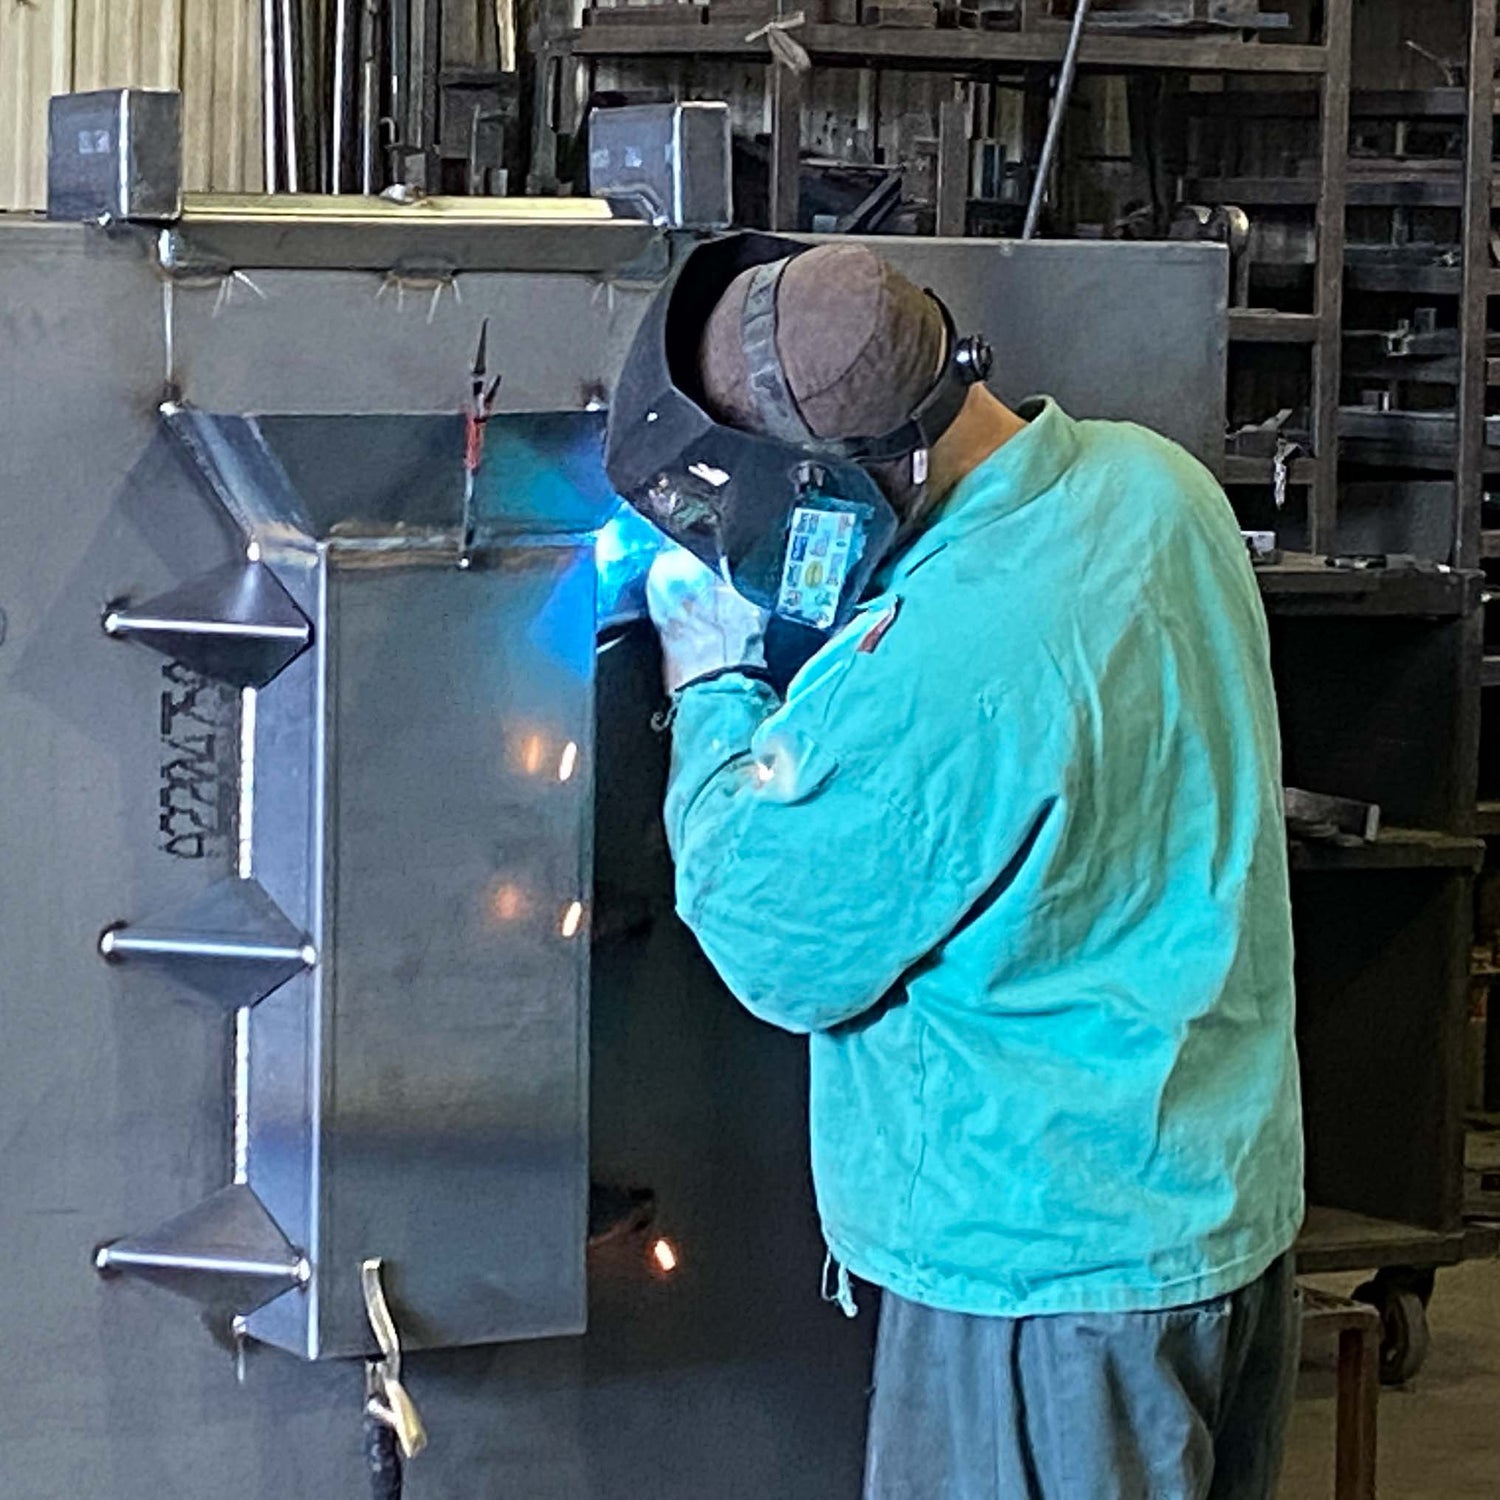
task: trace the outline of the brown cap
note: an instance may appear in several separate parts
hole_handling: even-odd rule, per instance
[[[821,245],[790,258],[777,289],[776,347],[791,393],[808,425],[818,437],[833,439],[878,436],[902,424],[933,385],[945,352],[945,325],[933,300],[863,244]],[[742,272],[724,292],[705,325],[699,352],[699,374],[710,412],[719,421],[746,431],[767,432],[749,390],[741,320],[753,270]]]

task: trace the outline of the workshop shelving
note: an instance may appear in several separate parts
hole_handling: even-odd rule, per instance
[[[1493,161],[1495,0],[1473,0],[1468,15],[1466,87],[1355,93],[1354,119],[1378,153],[1395,145],[1401,157],[1369,156],[1350,172],[1351,231],[1346,270],[1345,404],[1340,414],[1346,495],[1363,486],[1372,501],[1365,514],[1387,528],[1404,516],[1413,550],[1450,565],[1468,584],[1463,613],[1393,658],[1389,695],[1415,716],[1440,708],[1444,728],[1424,751],[1409,749],[1403,776],[1419,775],[1418,754],[1431,754],[1428,804],[1416,822],[1444,830],[1433,839],[1431,866],[1362,877],[1370,902],[1362,930],[1344,921],[1305,851],[1295,856],[1299,931],[1317,930],[1317,951],[1301,954],[1303,1056],[1309,1084],[1310,1180],[1338,1161],[1340,1204],[1385,1218],[1381,1227],[1340,1220],[1319,1230],[1323,1246],[1302,1257],[1309,1269],[1340,1261],[1326,1249],[1352,1235],[1372,1265],[1387,1267],[1372,1289],[1383,1298],[1403,1284],[1427,1301],[1432,1268],[1471,1253],[1491,1253],[1464,1230],[1462,1159],[1474,881],[1485,857],[1484,835],[1500,832],[1495,803],[1477,804],[1481,724],[1495,717],[1485,704],[1500,676],[1482,652],[1482,500],[1487,475],[1500,470],[1500,434],[1488,392],[1497,371],[1488,300],[1500,288],[1489,242],[1498,184]],[[1368,734],[1374,760],[1391,751],[1383,734],[1404,732],[1382,719]],[[1389,213],[1385,242],[1375,233],[1377,207]],[[1361,1079],[1362,1091],[1346,1090],[1339,1066]],[[1500,1059],[1500,1033],[1491,1025],[1491,1067]],[[1349,1048],[1337,1067],[1327,1065],[1342,1036]],[[1348,1110],[1358,1125],[1345,1128],[1339,1110]],[[1352,1037],[1356,1011],[1366,1033]]]
[[[540,109],[539,160],[555,159],[557,132],[567,133],[604,67],[616,74],[632,62],[660,80],[664,69],[689,59],[764,65],[764,110],[769,129],[766,227],[796,226],[799,200],[797,155],[804,127],[804,102],[821,70],[857,70],[866,81],[860,88],[878,100],[883,77],[904,74],[948,75],[956,102],[993,83],[1025,89],[1029,161],[1046,118],[1048,67],[1062,58],[1068,27],[1033,4],[1021,6],[1017,31],[823,24],[810,11],[806,22],[786,17],[787,32],[805,51],[814,72],[806,78],[776,64],[763,25],[719,20],[712,5],[650,6],[649,16],[585,9],[583,21],[545,36],[550,94]],[[1297,79],[1303,87],[1302,109],[1320,133],[1310,174],[1292,190],[1310,215],[1318,248],[1303,308],[1236,306],[1231,317],[1231,339],[1239,344],[1290,345],[1306,351],[1305,399],[1309,411],[1287,477],[1301,519],[1288,544],[1314,552],[1332,550],[1336,522],[1339,335],[1349,74],[1350,0],[1333,0],[1319,8],[1320,34],[1302,20],[1295,40],[1241,39],[1239,33],[1144,35],[1113,29],[1084,34],[1079,60],[1083,73],[1156,73],[1180,79]],[[1274,480],[1271,460],[1230,451],[1221,468],[1226,483],[1268,493]],[[964,233],[969,208],[960,192],[955,199],[934,193],[933,217],[936,233]],[[966,138],[951,145],[967,150],[964,109],[939,110],[933,126],[938,160],[945,159],[955,115]],[[675,8],[681,17],[664,24],[660,17]]]
[[[1268,487],[1273,483],[1273,460],[1269,457],[1231,453],[1227,453],[1222,461],[1219,476],[1222,482],[1229,485],[1247,484]],[[1311,459],[1302,457],[1291,459],[1287,465],[1287,482],[1294,486],[1304,486],[1315,483],[1317,468]]]
[[[1494,263],[1495,202],[1500,179],[1495,162],[1497,0],[1471,0],[1467,69],[1467,127],[1464,158],[1466,188],[1463,211],[1464,267],[1461,301],[1462,356],[1458,401],[1459,435],[1455,478],[1459,513],[1455,555],[1465,564],[1486,569],[1492,581],[1497,538],[1486,527],[1486,489],[1496,468],[1492,445],[1497,376],[1493,333],[1493,299],[1500,294],[1500,270]],[[1474,830],[1491,840],[1486,870],[1481,874],[1475,902],[1475,952],[1492,949],[1500,933],[1500,857],[1497,853],[1500,825],[1495,796],[1496,765],[1500,758],[1500,661],[1488,619],[1473,645],[1477,681],[1479,737]],[[1481,1106],[1500,1108],[1500,1005],[1489,977],[1481,973],[1474,981],[1486,1014]]]
[[[1061,61],[1068,35],[1064,25],[1040,33],[1004,32],[802,24],[792,32],[814,63],[960,71],[982,64],[1047,64]],[[1177,37],[1132,36],[1115,33],[1085,36],[1078,56],[1081,67],[1167,69],[1188,71],[1320,75],[1328,71],[1330,51],[1324,46]],[[586,26],[571,39],[570,50],[577,57],[726,57],[748,61],[765,60],[769,49],[763,38],[752,38],[750,24],[692,23],[664,25]]]
[[[1478,871],[1486,851],[1483,840],[1432,830],[1385,826],[1374,840],[1350,840],[1346,842],[1291,840],[1291,864],[1294,871],[1391,870],[1409,869]]]
[[[1311,344],[1317,342],[1319,323],[1315,314],[1257,308],[1232,308],[1229,313],[1230,339],[1248,343],[1290,344]]]
[[[1351,247],[1345,274],[1345,287],[1351,291],[1396,293],[1418,295],[1458,295],[1462,286],[1462,270],[1457,264],[1407,265],[1376,263],[1361,260],[1358,247]]]
[[[1465,1235],[1462,1228],[1440,1236],[1415,1226],[1340,1209],[1312,1206],[1308,1212],[1304,1242],[1298,1253],[1299,1269],[1314,1274],[1345,1269],[1351,1256],[1358,1257],[1363,1265],[1371,1269],[1409,1265],[1416,1260],[1427,1265],[1452,1265],[1465,1257]]]
[[[1389,616],[1437,619],[1463,617],[1477,606],[1480,590],[1479,579],[1471,572],[1456,571],[1443,565],[1369,569],[1334,568],[1317,559],[1304,559],[1293,556],[1274,566],[1259,566],[1256,571],[1267,612],[1277,617],[1308,614]]]
[[[1346,189],[1349,206],[1461,207],[1464,185],[1460,162],[1439,164],[1420,171],[1396,162],[1383,163],[1365,162],[1351,168]],[[1189,193],[1197,200],[1255,206],[1315,205],[1319,197],[1319,182],[1310,176],[1279,178],[1214,178],[1192,179],[1187,183]]]

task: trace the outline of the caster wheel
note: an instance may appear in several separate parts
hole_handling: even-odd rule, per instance
[[[1394,1285],[1414,1293],[1419,1297],[1424,1308],[1429,1306],[1435,1287],[1436,1269],[1431,1267],[1421,1268],[1392,1268],[1377,1273],[1377,1280],[1390,1280]]]
[[[1391,1279],[1378,1278],[1357,1288],[1353,1294],[1354,1300],[1373,1306],[1381,1315],[1382,1335],[1379,1357],[1379,1377],[1382,1384],[1392,1386],[1405,1384],[1416,1376],[1426,1359],[1430,1344],[1430,1332],[1424,1301],[1418,1291]]]

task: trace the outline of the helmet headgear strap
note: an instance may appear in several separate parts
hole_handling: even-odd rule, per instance
[[[747,366],[747,386],[757,411],[772,438],[802,447],[818,447],[820,441],[807,423],[791,391],[777,346],[777,299],[781,277],[792,258],[788,257],[758,265],[752,274],[741,319],[741,340]]]
[[[992,362],[989,344],[981,337],[958,338],[952,315],[939,297],[927,290],[944,323],[946,355],[942,369],[930,389],[904,422],[879,436],[838,440],[820,438],[812,431],[789,386],[777,344],[779,285],[791,257],[761,263],[752,274],[741,319],[741,341],[747,368],[747,386],[756,411],[771,437],[809,451],[845,458],[864,465],[890,463],[910,455],[912,462],[911,482],[919,487],[926,481],[929,452],[956,418],[967,400],[969,387],[987,377]]]

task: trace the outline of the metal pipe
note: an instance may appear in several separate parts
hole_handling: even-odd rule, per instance
[[[261,0],[262,96],[262,140],[264,189],[267,194],[280,191],[281,179],[278,149],[277,54],[277,0]]]
[[[424,151],[429,147],[424,128],[427,60],[428,12],[439,0],[408,0],[407,118],[402,131],[402,140],[407,146]]]
[[[317,952],[308,944],[294,946],[223,938],[203,938],[189,935],[133,934],[126,928],[108,930],[99,940],[99,952],[107,959],[119,961],[133,957],[181,957],[197,959],[218,959],[237,962],[261,962],[272,964],[295,962],[311,967]]]
[[[297,115],[296,19],[293,0],[279,0],[279,42],[280,107],[283,129],[282,147],[287,191],[294,193],[300,191],[301,183],[299,168],[299,133]]]
[[[407,138],[408,80],[410,24],[410,0],[389,0],[387,7],[387,28],[386,45],[389,67],[387,113],[391,121],[395,143],[405,145]]]
[[[271,1280],[286,1280],[304,1285],[310,1278],[310,1267],[304,1258],[290,1264],[274,1262],[168,1251],[138,1250],[105,1246],[96,1251],[95,1266],[102,1271],[134,1267],[157,1270],[220,1274]]]
[[[320,7],[316,0],[293,0],[297,14],[296,59],[298,91],[297,98],[299,175],[304,192],[324,192],[328,190],[326,164],[323,159],[322,144],[325,134],[323,120],[324,43]]]
[[[359,122],[359,188],[364,195],[372,195],[377,191],[376,167],[379,120],[378,15],[376,0],[362,0],[359,32],[360,58],[358,112]]]
[[[354,80],[351,76],[351,27],[350,6],[353,0],[334,0],[333,23],[333,51],[330,189],[335,195],[348,190],[346,166],[350,148]]]
[[[494,0],[494,9],[496,28],[497,66],[501,72],[511,73],[517,70],[517,30],[515,0]]]
[[[1021,236],[1024,241],[1034,237],[1046,192],[1046,186],[1059,140],[1063,121],[1072,91],[1081,41],[1091,0],[1076,0],[1071,30],[1060,71],[1041,153]]]

